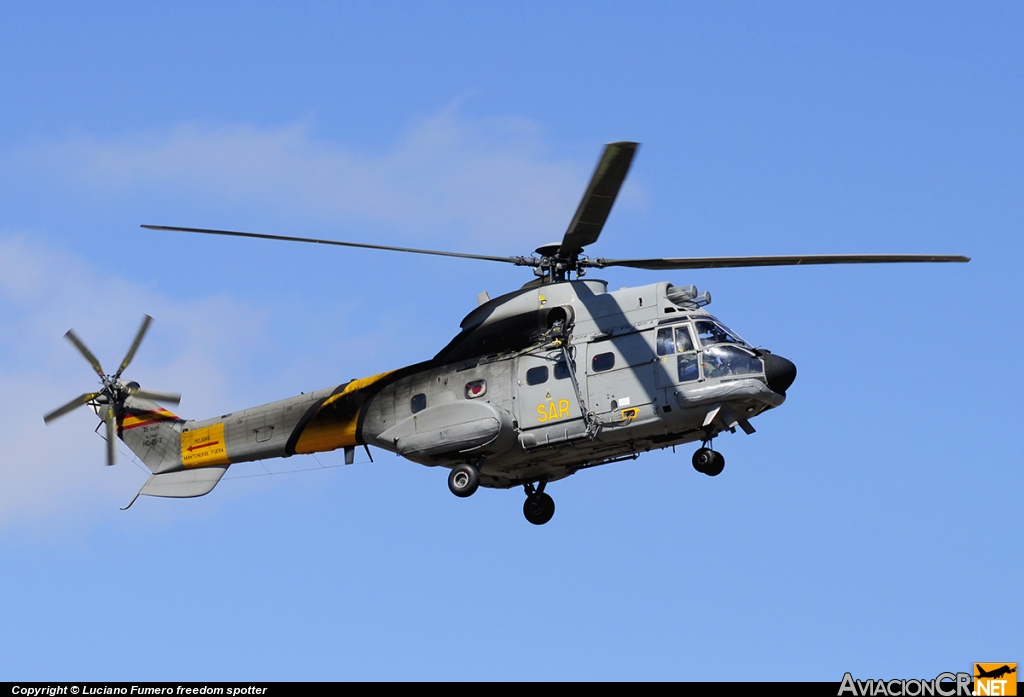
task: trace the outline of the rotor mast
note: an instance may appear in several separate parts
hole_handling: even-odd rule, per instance
[[[587,267],[592,265],[587,257],[579,257],[584,248],[596,242],[601,233],[628,172],[639,145],[635,142],[625,141],[607,144],[578,207],[561,241],[539,247],[536,252],[539,256],[534,273],[545,282],[565,282],[570,272],[576,272],[578,277],[584,275]]]

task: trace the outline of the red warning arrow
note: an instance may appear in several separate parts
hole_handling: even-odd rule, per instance
[[[190,452],[200,449],[214,446],[219,444],[219,441],[214,441],[212,442],[205,443],[198,445],[193,445],[188,447],[187,450]]]

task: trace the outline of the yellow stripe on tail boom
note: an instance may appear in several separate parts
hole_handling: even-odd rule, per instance
[[[397,371],[389,371],[370,377],[354,380],[347,384],[343,390],[327,399],[321,406],[313,417],[306,425],[296,443],[294,453],[305,454],[328,451],[343,447],[358,445],[357,430],[360,412],[366,401],[366,390]]]

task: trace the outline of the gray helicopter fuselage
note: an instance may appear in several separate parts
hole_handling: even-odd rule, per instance
[[[666,282],[608,292],[603,281],[581,280],[525,288],[482,304],[462,321],[463,332],[430,364],[387,385],[365,405],[359,431],[363,441],[425,465],[477,464],[481,486],[508,487],[530,481],[559,479],[584,468],[659,448],[709,438],[738,426],[750,433],[750,417],[783,403],[785,395],[768,387],[762,353],[749,347],[689,298]],[[489,344],[495,351],[478,353]]]
[[[563,478],[583,468],[634,457],[645,451],[695,441],[709,441],[724,430],[753,432],[748,419],[782,403],[796,370],[789,361],[753,348],[701,308],[711,299],[664,282],[607,293],[604,281],[578,280],[551,284],[533,284],[480,305],[463,319],[462,330],[433,360],[206,420],[182,420],[149,400],[129,395],[117,416],[117,432],[154,474],[140,493],[161,496],[195,496],[210,492],[230,464],[345,448],[347,463],[352,461],[356,445],[374,445],[424,465],[453,468],[466,463],[476,468],[481,486],[502,488]]]

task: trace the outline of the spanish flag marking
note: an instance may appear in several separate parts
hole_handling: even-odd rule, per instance
[[[163,408],[159,408],[155,410],[132,412],[124,417],[122,425],[122,430],[127,430],[161,421],[169,420],[174,421],[181,420],[176,415]]]

